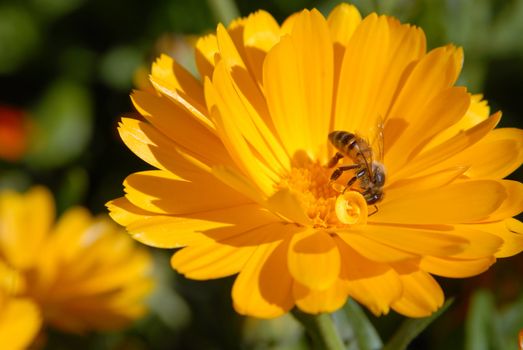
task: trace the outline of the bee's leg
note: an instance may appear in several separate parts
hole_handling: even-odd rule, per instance
[[[367,215],[370,216],[371,216],[375,214],[379,211],[377,205],[374,205],[375,211]]]
[[[331,168],[338,164],[339,160],[343,158],[345,156],[341,153],[339,152],[335,152],[337,153],[331,158],[326,166],[327,168]]]
[[[359,168],[360,168],[360,165],[358,164],[350,164],[352,165],[341,166],[335,169],[331,175],[330,178],[330,182],[336,181],[343,173],[343,172],[354,169]]]
[[[351,189],[351,186],[361,177],[366,174],[366,169],[361,169],[361,170],[357,172],[355,176],[350,179],[347,183],[342,193],[344,193],[347,189]]]

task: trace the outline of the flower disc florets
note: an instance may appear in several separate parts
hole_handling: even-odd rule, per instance
[[[279,191],[283,189],[287,189],[296,194],[297,199],[312,222],[312,226],[316,228],[324,228],[339,227],[345,224],[352,224],[361,223],[364,215],[366,221],[367,206],[364,199],[360,194],[356,195],[354,191],[346,191],[345,187],[340,183],[332,183],[330,176],[333,170],[325,167],[325,165],[307,159],[300,162],[295,161],[289,173],[282,177],[281,181],[275,185],[275,191]],[[363,201],[354,201],[358,196]]]

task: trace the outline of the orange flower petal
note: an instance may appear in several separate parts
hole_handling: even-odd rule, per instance
[[[233,135],[230,129],[234,126],[254,152],[253,156],[264,163],[269,169],[277,173],[282,173],[290,168],[288,156],[280,143],[273,134],[271,129],[267,126],[266,121],[269,117],[268,112],[263,102],[263,98],[255,84],[245,70],[237,66],[227,66],[221,62],[216,67],[213,77],[213,84],[216,94],[216,105],[221,112],[214,115],[218,118],[217,124],[222,127],[221,132],[226,135]],[[227,118],[222,119],[223,115]]]
[[[151,70],[151,80],[170,89],[175,90],[187,98],[204,107],[205,103],[201,83],[171,57],[167,55],[163,54],[153,63]]]
[[[185,178],[194,172],[202,169],[209,170],[208,166],[202,163],[177,149],[176,144],[153,127],[143,122],[129,118],[122,118],[118,130],[123,141],[130,150],[151,165],[157,168],[170,171]]]
[[[423,175],[427,173],[436,171],[432,167],[473,145],[487,135],[497,124],[502,116],[499,112],[484,121],[469,129],[460,133],[448,140],[442,143],[422,152],[414,159],[404,167],[399,169],[389,177],[389,182],[403,177],[407,177],[411,174]]]
[[[266,206],[273,212],[277,213],[283,217],[291,222],[299,223],[305,226],[310,225],[312,220],[308,217],[297,196],[295,193],[287,189],[284,189],[277,192],[273,195],[267,199]]]
[[[295,281],[293,284],[293,295],[297,306],[302,310],[308,313],[315,314],[326,312],[333,312],[342,307],[345,303],[347,299],[347,287],[345,282],[339,279],[337,279],[330,287],[324,290],[313,290],[306,287]]]
[[[463,232],[461,234],[468,234],[474,237],[474,243],[471,253],[465,252],[456,256],[458,258],[463,258],[467,259],[479,257],[492,256],[499,258],[507,257],[515,255],[523,251],[523,225],[520,221],[510,218],[501,221],[486,223],[462,225],[458,225],[457,229]],[[492,237],[500,241],[494,244]],[[489,240],[493,244],[487,244]],[[488,235],[488,239],[484,235]]]
[[[441,161],[437,166],[439,168],[450,167],[458,165],[467,166],[469,170],[464,174],[472,178],[490,178],[495,179],[504,178],[520,166],[523,161],[523,131],[519,129],[502,128],[493,130],[481,140],[475,144],[452,157]]]
[[[392,262],[416,259],[418,255],[388,246],[380,243],[363,235],[354,233],[351,229],[345,231],[339,230],[337,232],[339,237],[346,243],[364,257],[375,262]]]
[[[340,278],[346,281],[349,294],[355,299],[370,309],[375,315],[379,315],[388,313],[390,308],[390,304],[399,298],[402,292],[402,286],[396,272],[388,265],[369,260],[360,254],[337,237],[335,240],[341,255],[342,263],[340,274]],[[387,285],[387,289],[382,287]]]
[[[253,150],[233,118],[224,118],[224,116],[233,115],[235,113],[231,110],[226,98],[231,96],[223,95],[224,91],[222,86],[216,87],[207,79],[205,85],[206,97],[209,103],[209,108],[213,117],[216,121],[219,134],[221,134],[226,148],[236,162],[237,166],[254,181],[261,192],[267,194],[272,193],[275,182],[279,179],[271,165],[277,164],[263,162]],[[219,62],[214,74],[224,76],[226,68],[224,62]],[[262,155],[268,157],[272,154],[266,147]],[[263,140],[256,139],[252,142],[263,142]]]
[[[138,112],[148,120],[152,125],[177,144],[204,161],[205,163],[214,164],[231,164],[231,160],[222,143],[215,134],[214,130],[214,126],[210,126],[209,122],[204,123],[195,118],[193,114],[189,113],[184,109],[165,98],[145,92],[135,91],[131,96],[132,101]]]
[[[493,231],[495,230],[495,234],[503,239],[504,243],[496,253],[495,256],[499,258],[507,257],[515,255],[523,251],[523,223],[515,219],[508,219],[499,223],[489,224],[489,228],[492,224],[494,226]]]
[[[416,224],[442,224],[465,223],[483,219],[497,210],[507,197],[507,191],[501,183],[491,180],[471,180],[464,182],[452,184],[442,188],[408,193],[404,196],[379,205],[379,211],[373,216],[373,221],[385,223]]]
[[[387,17],[389,36],[389,41],[388,48],[385,59],[385,68],[380,81],[376,83],[379,87],[380,92],[370,104],[375,104],[375,108],[373,112],[376,115],[367,119],[367,125],[362,126],[360,130],[367,131],[371,132],[365,136],[372,140],[376,135],[376,125],[385,122],[392,103],[397,96],[397,94],[405,82],[405,78],[412,69],[413,65],[425,55],[426,45],[426,40],[423,31],[419,28],[401,23],[397,20],[391,17]]]
[[[497,221],[512,217],[520,214],[523,210],[523,184],[520,182],[509,180],[498,180],[498,183],[503,186],[507,195],[506,199],[502,203],[496,210],[483,221]]]
[[[261,83],[263,75],[263,62],[267,53],[280,39],[280,27],[272,15],[265,11],[259,10],[249,15],[246,20],[243,35],[243,40],[245,47],[245,51],[250,70],[253,74],[257,82]]]
[[[419,271],[408,274],[403,274],[399,276],[403,285],[403,293],[401,298],[392,304],[392,308],[398,312],[409,317],[424,317],[428,316],[441,307],[444,301],[444,296],[440,286],[430,275],[422,271]]]
[[[347,45],[352,35],[361,22],[361,15],[355,6],[345,3],[341,3],[334,8],[330,13],[328,17],[328,23],[332,38],[332,41],[336,44],[342,45],[344,51],[344,49]]]
[[[463,58],[463,51],[452,46],[448,46],[435,49],[426,54],[414,67],[407,78],[401,90],[398,94],[387,118],[401,119],[410,124],[422,116],[419,111],[423,109],[427,102],[444,90],[450,87],[455,82],[460,71]],[[395,130],[389,130],[390,134],[387,141],[394,142],[400,135],[401,130],[397,129]]]
[[[462,252],[452,255],[452,258],[463,259],[474,259],[488,257],[492,257],[499,249],[503,245],[503,240],[499,235],[489,231],[485,225],[470,225],[453,225],[453,233],[468,241],[467,245]]]
[[[211,169],[213,175],[222,182],[238,192],[243,194],[254,202],[262,204],[265,203],[265,195],[257,188],[253,182],[249,181],[249,179],[240,172],[239,169],[225,166],[216,166]]]
[[[237,46],[233,40],[233,29],[230,33],[221,23],[217,25],[216,35],[217,41],[221,60],[226,62],[226,66],[238,66],[244,69],[247,69],[243,58],[239,51],[242,45]],[[241,40],[243,39],[241,36]]]
[[[324,232],[311,230],[306,232],[293,235],[288,254],[288,264],[289,270],[295,280],[309,289],[314,290],[324,290],[331,287],[336,280],[338,276],[340,268],[340,256],[336,245],[330,235]]]
[[[207,117],[205,109],[205,101],[203,97],[203,92],[201,88],[201,83],[170,57],[166,55],[162,55],[158,61],[153,66],[153,70],[157,69],[156,76],[154,70],[150,77],[150,81],[156,91],[170,99],[180,107],[182,107],[202,123],[212,130],[212,125]],[[172,70],[170,74],[168,70]]]
[[[370,225],[366,225],[360,229],[355,229],[355,231],[368,238],[397,249],[404,250],[413,254],[441,256],[447,256],[456,254],[461,252],[468,246],[469,242],[465,239],[459,236],[459,232],[452,232],[427,228],[423,226],[417,227]]]
[[[204,280],[224,277],[235,274],[241,271],[247,261],[256,249],[256,246],[242,247],[238,247],[214,243],[186,247],[175,253],[171,260],[171,266],[179,272],[189,278],[199,280]]]
[[[468,159],[470,163],[470,168],[466,173],[467,176],[474,178],[503,178],[509,175],[521,165],[523,161],[523,130],[519,129],[503,128],[493,130],[482,140],[472,147],[461,153],[457,158],[450,160],[456,162],[460,161],[463,164],[467,164],[463,159]]]
[[[391,201],[404,195],[408,192],[420,191],[439,188],[452,183],[467,171],[467,167],[463,166],[457,166],[455,167],[446,169],[425,175],[413,177],[396,181],[391,184],[386,186],[386,195],[383,202]],[[371,217],[368,221],[372,221]]]
[[[280,223],[279,218],[256,205],[246,205],[180,216],[154,215],[139,209],[123,197],[108,204],[112,217],[126,224],[126,228],[135,239],[147,245],[163,248],[174,248],[189,245],[206,243],[223,239],[237,235],[259,227],[274,223]],[[239,211],[242,215],[238,216]]]
[[[131,203],[126,197],[121,197],[106,203],[106,207],[108,208],[110,217],[119,224],[123,226],[127,226],[135,221],[146,219],[153,216],[157,215],[157,214],[144,210],[138,207]]]
[[[31,267],[34,263],[50,229],[55,215],[55,211],[53,199],[51,193],[46,189],[42,187],[34,187],[25,194],[21,195],[13,192],[4,192],[0,197],[0,247],[2,254],[10,265],[15,268],[25,269]]]
[[[291,35],[294,49],[298,61],[294,62],[298,69],[298,77],[307,77],[307,83],[302,85],[301,89],[294,92],[302,94],[305,114],[301,116],[307,125],[311,137],[310,142],[311,148],[304,149],[314,158],[325,143],[325,138],[329,131],[330,124],[327,116],[331,115],[333,94],[333,49],[328,26],[326,20],[318,10],[314,9],[309,12],[305,11],[301,12],[294,24]]]
[[[428,149],[435,145],[440,144],[449,139],[455,136],[459,133],[463,131],[471,128],[486,120],[489,117],[490,111],[487,101],[481,99],[484,97],[480,94],[471,95],[471,103],[467,112],[460,121],[437,135],[431,140],[427,146]]]
[[[203,36],[198,39],[195,46],[195,61],[199,72],[202,79],[206,77],[211,77],[216,61],[216,57],[219,53],[218,45],[216,37],[214,34],[208,34],[210,35]]]
[[[417,112],[420,117],[414,118],[406,126],[396,142],[389,147],[386,154],[387,171],[393,173],[412,159],[421,151],[423,146],[429,142],[434,135],[459,121],[468,109],[470,102],[470,98],[465,88],[452,87],[443,90],[434,96]]]
[[[463,278],[473,276],[481,273],[487,270],[496,260],[493,256],[480,258],[471,260],[460,259],[442,258],[428,256],[424,256],[421,260],[420,265],[420,269],[435,275],[454,278]]]
[[[236,206],[242,204],[246,204],[250,202],[245,196],[235,191],[218,180],[212,175],[205,173],[195,173],[191,181],[186,181],[171,173],[161,170],[154,170],[135,173],[127,177],[124,183],[127,199],[138,207],[150,212],[162,214],[184,214],[205,211],[226,207]]]
[[[384,75],[387,62],[389,45],[389,26],[386,17],[379,17],[372,13],[364,19],[354,32],[346,48],[339,77],[334,118],[334,130],[342,130],[355,131],[365,136],[371,135],[369,128],[375,126],[380,117],[374,102],[381,92],[380,83]]]
[[[328,116],[331,112],[333,76],[333,59],[332,46],[326,22],[322,15],[314,10],[310,12],[304,12],[296,17],[291,34],[282,38],[279,43],[275,45],[267,55],[264,65],[263,85],[270,113],[276,129],[289,155],[294,156],[297,151],[306,152],[312,160],[316,158],[325,143],[325,139],[328,132],[329,120],[318,116]],[[303,79],[306,75],[310,83],[304,84]]]
[[[1,302],[3,305],[0,310],[0,342],[5,349],[24,349],[29,348],[31,344],[37,335],[41,325],[41,317],[37,305],[32,301],[28,299],[20,299],[16,298]]]
[[[333,77],[339,77],[345,51],[347,45],[354,32],[361,22],[361,15],[355,6],[344,3],[341,3],[335,7],[333,11],[329,15],[327,21],[330,31],[333,44],[334,72]],[[340,79],[334,78],[333,94],[333,105],[336,106],[336,95],[334,92],[338,90],[339,80]]]
[[[272,318],[280,316],[290,310],[294,305],[294,301],[292,297],[292,279],[290,274],[286,267],[287,253],[289,241],[288,240],[281,242],[275,242],[258,246],[236,279],[232,291],[233,304],[236,311],[240,314],[263,318]]]

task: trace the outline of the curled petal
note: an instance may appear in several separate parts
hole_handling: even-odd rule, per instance
[[[354,225],[358,224],[362,225],[366,224],[367,219],[368,215],[368,209],[366,201],[360,193],[355,191],[346,191],[346,192],[338,196],[336,200],[335,207],[335,211],[339,221],[343,223],[343,224]]]

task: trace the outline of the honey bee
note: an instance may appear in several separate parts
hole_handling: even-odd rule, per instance
[[[352,186],[358,181],[358,191],[363,195],[368,205],[374,205],[376,211],[369,215],[375,214],[378,210],[377,204],[383,197],[383,189],[385,182],[385,167],[381,162],[383,150],[383,141],[382,124],[380,124],[376,138],[379,150],[379,160],[376,159],[372,148],[368,141],[359,135],[345,131],[333,131],[328,135],[328,139],[337,150],[336,154],[332,157],[326,167],[332,168],[337,165],[342,158],[346,157],[352,160],[353,164],[341,165],[334,170],[330,177],[331,182],[336,181],[345,171],[354,170],[355,174],[347,183],[343,191],[348,189],[353,190]]]

